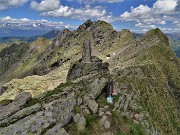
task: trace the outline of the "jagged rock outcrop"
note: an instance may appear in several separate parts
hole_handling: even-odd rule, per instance
[[[67,28],[65,29],[61,32],[59,34],[57,37],[57,38],[54,39],[53,44],[54,46],[52,47],[58,47],[63,46],[63,41],[66,40],[64,39],[68,37],[72,34]]]

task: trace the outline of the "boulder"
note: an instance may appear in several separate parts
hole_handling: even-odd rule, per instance
[[[89,108],[93,113],[97,113],[98,109],[98,105],[95,100],[90,99],[90,100],[87,101],[87,105]]]
[[[73,119],[77,126],[79,131],[83,131],[85,128],[86,124],[86,120],[83,115],[82,117],[78,112],[73,118]]]
[[[102,115],[104,116],[100,119],[100,123],[102,126],[107,119],[107,116],[106,115]]]
[[[109,129],[110,127],[110,122],[107,120],[105,120],[104,124],[103,124],[106,129]]]

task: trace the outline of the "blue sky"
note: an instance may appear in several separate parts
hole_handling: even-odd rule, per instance
[[[136,32],[145,32],[151,29],[158,27],[163,31],[167,33],[180,32],[180,0],[0,0],[0,23],[19,23],[23,24],[36,23],[40,23],[56,27],[57,26],[64,26],[64,27],[76,29],[79,25],[83,23],[88,19],[90,19],[94,21],[99,20],[104,20],[110,23],[117,30],[125,29],[129,29]]]

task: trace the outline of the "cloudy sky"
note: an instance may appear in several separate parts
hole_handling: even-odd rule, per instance
[[[144,32],[150,29],[158,27],[162,30],[167,33],[180,32],[180,0],[0,0],[0,23],[22,23],[20,24],[36,23],[36,22],[52,26],[62,26],[74,28],[74,29],[88,19],[94,20],[104,20],[112,24],[116,30],[127,29],[132,30],[136,32]]]

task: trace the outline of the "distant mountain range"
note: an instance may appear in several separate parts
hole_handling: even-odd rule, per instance
[[[22,41],[31,42],[35,41],[38,37],[42,37],[47,39],[51,39],[57,36],[60,31],[61,30],[51,30],[53,31],[49,31],[48,33],[42,35],[34,36],[29,36],[19,37],[15,36],[5,37],[0,37],[0,43],[10,43],[18,41]]]
[[[25,24],[17,23],[0,23],[0,27],[1,29],[0,33],[0,37],[7,37],[14,36],[18,37],[27,36],[33,36],[42,35],[52,30],[62,30],[66,27],[62,26],[49,26],[44,24],[38,23]]]

